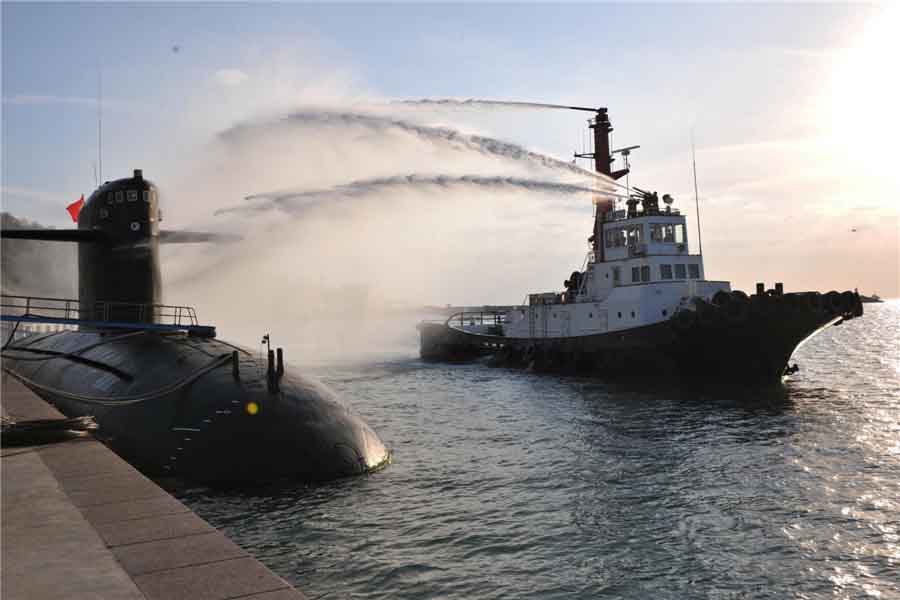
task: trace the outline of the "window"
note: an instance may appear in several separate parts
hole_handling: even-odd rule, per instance
[[[642,242],[642,226],[632,226],[627,229],[628,241],[628,246],[636,246]]]
[[[137,190],[128,190],[127,193],[127,198],[128,202],[136,202],[138,198],[138,195]]]
[[[677,241],[676,228],[681,228],[683,225],[667,224],[651,224],[651,241],[663,243],[673,243]]]
[[[650,269],[649,265],[645,265],[640,268],[641,272],[641,281],[646,282],[650,281]]]
[[[699,265],[697,264],[688,264],[689,275],[691,279],[700,279]]]
[[[142,195],[143,201],[146,203],[150,203],[150,194],[149,190],[143,190]]]
[[[620,268],[618,267],[613,267],[612,271],[613,273],[613,279],[614,283],[618,284],[619,283],[621,278],[620,273]]]
[[[684,224],[678,224],[674,226],[675,228],[675,237],[674,241],[679,244],[683,244],[686,240],[684,228]]]
[[[620,312],[616,313],[618,314],[618,318],[621,319],[622,317],[622,313]]]
[[[605,244],[606,248],[621,247],[625,244],[624,240],[625,232],[622,228],[612,228],[605,231]]]
[[[660,279],[672,279],[673,277],[672,265],[666,264],[662,264],[664,265],[660,265]]]
[[[110,191],[107,195],[107,204],[112,204],[114,201],[114,192]]]
[[[640,282],[640,268],[638,267],[633,267],[632,270],[632,275],[631,280],[633,283],[638,282]]]
[[[675,264],[675,279],[686,279],[686,268],[684,264]]]
[[[124,198],[123,192],[120,190],[115,192],[116,196],[116,203],[121,203],[123,202]]]
[[[635,311],[631,311],[631,313],[630,313],[632,318],[635,318]]]
[[[593,318],[593,316],[592,312],[589,312],[589,318]]]

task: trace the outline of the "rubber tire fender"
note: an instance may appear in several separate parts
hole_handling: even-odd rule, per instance
[[[827,311],[832,314],[838,314],[843,312],[843,300],[837,291],[829,291],[824,297],[824,305]]]
[[[718,290],[713,296],[712,300],[712,304],[719,307],[723,307],[730,303],[732,299],[732,294],[724,290]]]
[[[723,311],[727,320],[733,323],[741,323],[745,322],[749,319],[750,309],[750,303],[746,300],[731,300],[723,309]]]
[[[812,310],[817,313],[822,312],[823,308],[823,300],[822,295],[818,292],[811,292],[806,294],[809,304]]]
[[[842,300],[844,308],[844,313],[855,313],[857,300],[853,292],[849,291],[844,291],[841,295]]]
[[[697,313],[698,312],[686,309],[681,309],[672,318],[672,324],[673,328],[680,332],[686,332],[693,328],[697,321]]]

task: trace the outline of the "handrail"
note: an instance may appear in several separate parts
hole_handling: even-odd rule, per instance
[[[90,308],[83,307],[77,299],[11,295],[1,295],[0,300],[0,308],[5,315],[11,312],[20,313],[24,316],[41,316],[66,319],[87,319],[103,321],[137,322],[142,323],[149,322],[179,326],[198,326],[199,322],[194,307],[162,304],[121,302],[115,301],[98,301]]]
[[[449,327],[454,327],[452,321],[459,318],[459,327],[464,327],[468,323],[470,326],[475,324],[483,326],[486,325],[500,326],[506,323],[505,317],[508,311],[502,311],[482,310],[480,311],[462,311],[454,314],[446,319],[445,324]],[[485,317],[489,317],[489,322],[486,323]]]

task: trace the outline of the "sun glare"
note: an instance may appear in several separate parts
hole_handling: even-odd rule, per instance
[[[900,172],[894,163],[900,133],[898,107],[900,103],[900,84],[896,75],[900,56],[900,38],[895,33],[900,30],[900,5],[889,5],[869,21],[860,32],[850,39],[845,49],[838,51],[833,70],[828,102],[827,133],[836,146],[835,151],[842,169],[851,175],[863,175],[874,179],[900,189]]]

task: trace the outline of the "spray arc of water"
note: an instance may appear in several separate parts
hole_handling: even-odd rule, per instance
[[[233,126],[219,134],[219,138],[227,143],[237,144],[241,141],[285,124],[303,126],[361,126],[377,132],[384,132],[392,129],[402,131],[429,142],[446,144],[463,149],[500,157],[510,160],[535,163],[552,170],[563,171],[590,178],[596,182],[602,182],[609,186],[616,186],[615,182],[606,176],[552,156],[532,151],[520,145],[495,138],[465,133],[448,127],[430,126],[392,117],[358,112],[345,112],[322,110],[305,110],[295,112],[279,120],[259,123],[244,123]]]
[[[214,214],[219,215],[234,213],[253,213],[276,209],[291,213],[299,213],[329,201],[358,198],[387,189],[403,187],[414,188],[467,186],[497,189],[512,189],[572,195],[585,193],[612,196],[608,191],[580,185],[512,177],[463,175],[465,176],[409,174],[401,176],[383,177],[357,181],[322,190],[290,190],[252,194],[245,198],[249,204],[219,209]]]
[[[397,104],[437,107],[462,107],[495,108],[521,108],[589,111],[606,110],[601,107],[594,108],[548,103],[524,101],[510,101],[483,99],[423,98],[421,99],[397,100],[392,103]]]

